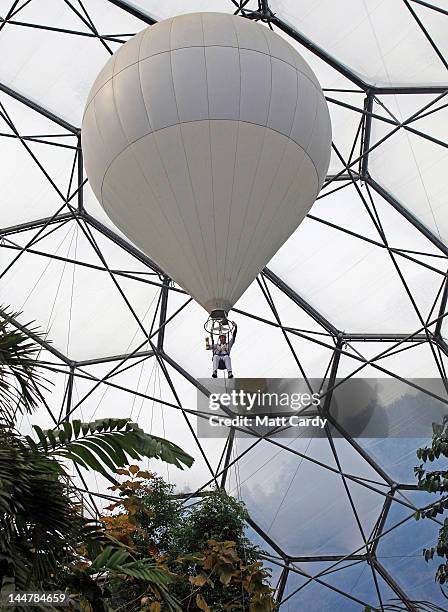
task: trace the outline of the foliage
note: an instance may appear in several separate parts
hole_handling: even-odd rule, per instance
[[[82,604],[84,612],[108,612],[114,610],[110,605],[111,592],[106,583],[120,583],[127,587],[131,581],[136,580],[145,585],[145,590],[154,597],[155,601],[163,603],[167,609],[173,612],[183,612],[175,598],[170,595],[169,587],[176,578],[164,564],[157,562],[152,559],[142,559],[136,560],[125,547],[106,546],[92,562],[77,562],[63,581],[64,586],[70,586],[70,593],[76,593],[76,598]],[[132,608],[132,591],[127,590],[126,610],[129,604]],[[141,595],[137,593],[137,609],[141,609]]]
[[[247,514],[243,504],[230,497],[222,489],[207,493],[200,502],[186,510],[180,499],[175,497],[173,487],[151,472],[140,471],[137,466],[130,466],[129,470],[119,470],[126,480],[110,488],[121,495],[119,499],[107,508],[112,514],[103,518],[108,533],[128,547],[138,556],[152,555],[156,563],[161,563],[170,570],[175,578],[170,586],[170,592],[184,609],[209,611],[234,610],[257,612],[266,612],[274,609],[271,589],[268,584],[269,573],[259,560],[259,550],[245,537],[245,521]],[[162,606],[162,600],[148,591],[146,583],[138,580],[127,581],[124,589],[122,581],[112,580],[108,585],[111,595],[110,603],[114,606],[124,606],[126,601],[135,601],[135,608],[127,606],[126,610],[141,610],[141,601],[145,602],[149,610],[166,609],[149,606]]]
[[[108,533],[126,545],[139,550],[147,552],[155,556],[162,555],[173,548],[173,538],[182,509],[182,502],[174,497],[174,487],[152,472],[139,470],[137,466],[132,465],[127,469],[117,470],[117,474],[128,477],[122,482],[110,487],[113,492],[118,491],[121,496],[120,500],[108,506],[107,510],[112,511],[119,509],[119,513],[102,517]]]
[[[409,606],[416,610],[420,612],[445,612],[445,609],[426,601],[409,600],[409,605],[404,604],[401,600],[397,598],[398,599],[391,599],[390,602],[383,605],[381,609],[388,612],[407,612],[410,608]],[[375,612],[376,609],[369,606],[364,607],[364,612]]]
[[[0,427],[0,551],[2,563],[8,566],[1,573],[14,579],[17,587],[37,586],[54,571],[57,563],[72,554],[82,539],[87,536],[87,524],[64,490],[63,478],[67,476],[61,463],[56,460],[58,456],[70,459],[85,468],[91,468],[107,475],[103,466],[122,466],[128,463],[128,458],[156,457],[180,467],[191,464],[192,459],[175,445],[159,438],[153,438],[125,419],[119,420],[107,419],[88,424],[78,422],[64,423],[64,428],[55,432],[37,430],[40,442],[36,443],[28,436],[24,438],[8,428]],[[76,441],[71,441],[72,435]]]
[[[108,470],[113,472],[119,468],[129,464],[129,457],[137,461],[144,457],[160,459],[181,469],[185,466],[191,467],[193,458],[172,442],[147,434],[129,419],[113,419],[107,418],[88,423],[83,423],[78,420],[63,423],[60,429],[43,431],[37,426],[33,426],[40,440],[37,447],[52,455],[71,460],[86,469],[92,469],[107,476]],[[35,444],[31,437],[26,437],[27,442],[31,445]]]
[[[229,540],[237,543],[237,551],[240,556],[244,557],[247,562],[252,562],[257,558],[256,549],[245,535],[245,522],[248,517],[247,511],[244,505],[233,497],[228,496],[224,490],[217,489],[203,497],[201,503],[193,505],[183,522],[182,528],[176,535],[176,545],[179,549],[179,554],[186,550],[191,550],[192,543],[199,549],[203,548],[209,540]]]
[[[205,496],[200,503],[194,505],[184,517],[175,534],[172,555],[177,554],[178,570],[192,581],[196,581],[198,576],[208,575],[209,579],[201,585],[200,593],[207,605],[214,611],[229,609],[267,611],[273,609],[271,590],[267,585],[269,574],[259,561],[259,549],[245,536],[245,521],[248,517],[244,504],[229,496],[222,489],[217,489]],[[190,594],[184,586],[178,590],[178,596],[186,598]]]
[[[448,469],[435,469],[428,469],[428,465],[440,459],[448,457],[448,414],[443,419],[442,424],[433,424],[433,436],[431,446],[427,446],[417,450],[417,457],[422,463],[414,469],[419,488],[428,492],[441,495],[440,499],[423,509],[416,512],[415,519],[435,518],[439,515],[444,515],[448,508],[448,496],[443,494],[448,493]],[[433,559],[435,555],[443,560],[438,567],[434,578],[441,585],[445,585],[448,581],[448,516],[444,521],[439,533],[436,545],[423,551],[424,558],[427,562]]]
[[[193,459],[174,443],[148,434],[128,419],[101,419],[88,424],[78,420],[64,421],[49,431],[34,426],[35,436],[22,436],[15,428],[16,414],[31,413],[41,402],[45,381],[38,358],[39,348],[24,335],[3,322],[0,327],[0,590],[67,590],[84,612],[110,612],[114,610],[157,612],[181,612],[186,609],[209,611],[234,610],[261,612],[273,610],[272,590],[268,585],[269,574],[258,559],[258,551],[244,535],[244,522],[247,515],[244,506],[221,491],[214,491],[186,510],[173,488],[161,478],[134,465],[125,468],[131,460],[138,461],[144,458],[156,458],[182,469],[191,466]],[[118,497],[100,523],[85,517],[64,466],[68,460],[83,468],[97,471],[113,482],[112,490]],[[123,482],[117,483],[116,475],[126,476]]]
[[[42,374],[37,358],[40,347],[21,331],[11,327],[8,322],[12,318],[16,317],[21,314],[3,310],[3,317],[0,321],[0,423],[13,425],[16,411],[31,413],[37,406],[46,381]],[[28,324],[28,326],[37,336],[41,335]]]
[[[115,481],[110,473],[128,464],[130,459],[157,458],[181,468],[191,466],[193,459],[175,444],[164,439],[149,435],[128,419],[101,419],[88,424],[77,420],[63,422],[60,427],[46,431],[34,426],[37,439],[19,434],[14,427],[17,413],[32,412],[40,403],[45,378],[41,375],[42,365],[38,360],[39,347],[22,333],[12,329],[8,322],[12,315],[6,315],[6,320],[0,323],[0,591],[34,590],[60,585],[65,578],[67,585],[76,584],[85,591],[86,599],[93,602],[95,612],[104,609],[102,591],[95,578],[103,573],[145,580],[165,602],[173,602],[172,610],[177,610],[175,601],[166,590],[173,578],[167,569],[150,558],[135,559],[105,529],[103,524],[83,517],[79,501],[73,497],[73,486],[61,460],[69,460],[86,469],[92,469]]]
[[[274,609],[274,603],[272,597],[272,590],[266,581],[271,576],[260,561],[247,565],[238,555],[236,542],[232,541],[218,542],[214,540],[209,540],[204,550],[200,554],[186,556],[179,559],[181,561],[188,561],[196,573],[189,576],[189,581],[195,588],[188,598],[191,602],[191,596],[196,592],[196,606],[205,612],[211,612],[211,610],[249,610],[253,612],[268,612]]]
[[[78,507],[68,494],[63,478],[64,472],[60,464],[53,458],[32,447],[15,432],[0,427],[0,574],[3,578],[2,587],[8,584],[19,590],[38,586],[55,571],[58,564],[69,557],[80,542],[87,542],[93,547],[101,538],[102,531],[98,525],[82,518]]]

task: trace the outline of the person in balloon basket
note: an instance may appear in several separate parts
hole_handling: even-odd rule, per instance
[[[221,360],[223,361],[228,373],[228,378],[233,378],[232,367],[230,353],[236,338],[237,332],[237,326],[234,322],[234,326],[231,339],[228,342],[225,334],[220,335],[217,343],[210,344],[209,338],[206,338],[206,350],[213,350],[213,370],[212,377],[217,379],[217,372]]]

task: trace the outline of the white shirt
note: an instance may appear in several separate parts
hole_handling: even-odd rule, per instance
[[[213,353],[216,355],[229,355],[233,345],[234,341],[233,337],[232,337],[229,343],[222,343],[224,344],[219,343],[213,344]]]

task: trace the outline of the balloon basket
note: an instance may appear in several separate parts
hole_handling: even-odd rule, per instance
[[[229,336],[232,332],[234,328],[234,323],[227,318],[227,313],[223,310],[216,310],[211,313],[204,326],[205,331],[213,338],[218,336],[223,335]]]

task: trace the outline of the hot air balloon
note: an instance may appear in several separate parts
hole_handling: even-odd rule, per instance
[[[135,35],[110,58],[98,76],[88,96],[82,124],[82,144],[86,171],[95,195],[114,224],[213,316],[225,316],[266,264],[299,225],[316,199],[328,169],[331,146],[331,127],[327,105],[320,86],[312,70],[292,46],[265,26],[229,14],[199,13],[174,17],[149,27]]]

